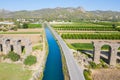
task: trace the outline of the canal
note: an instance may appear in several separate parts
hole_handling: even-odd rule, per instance
[[[60,47],[59,47],[57,42],[54,37],[52,33],[48,27],[45,27],[45,31],[47,39],[48,45],[49,50],[47,59],[44,72],[43,76],[43,80],[64,80],[64,77],[62,69],[62,63],[61,56]]]

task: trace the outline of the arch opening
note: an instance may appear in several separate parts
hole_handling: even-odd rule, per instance
[[[21,51],[24,55],[25,51],[25,46],[22,45],[21,47]]]
[[[21,40],[18,40],[17,43],[18,45],[21,44]]]
[[[1,43],[0,45],[0,52],[4,51],[3,50],[3,47]]]
[[[10,44],[10,39],[7,39],[5,42],[5,44]]]
[[[101,59],[108,64],[110,63],[111,50],[111,46],[110,45],[106,45],[106,44],[101,47],[100,55],[101,53],[100,58]]]
[[[9,46],[11,47],[11,51],[14,51],[14,49],[13,45]]]
[[[117,56],[116,63],[119,64],[120,64],[120,46],[117,51]]]

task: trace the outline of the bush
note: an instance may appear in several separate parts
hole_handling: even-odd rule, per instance
[[[91,61],[93,62],[90,62],[90,68],[96,69],[97,68],[97,64],[96,66],[95,62]]]
[[[16,30],[19,28],[15,27],[13,29],[14,31],[18,31]]]
[[[9,58],[13,61],[18,61],[20,59],[20,55],[19,55],[16,53],[12,51],[10,51],[7,55],[6,59],[7,58]]]
[[[96,63],[92,61],[91,63],[90,61],[90,68],[95,69],[104,68],[108,68],[108,65],[102,60],[101,59],[99,64],[96,64]]]
[[[28,24],[26,23],[24,23],[23,26],[24,29],[28,28]]]
[[[102,68],[108,68],[108,65],[102,60],[100,60]]]
[[[92,80],[91,77],[91,71],[89,70],[84,70],[84,72],[85,80]]]
[[[118,30],[116,31],[120,31],[120,27],[114,29]]]
[[[28,57],[24,60],[24,64],[27,65],[31,66],[32,65],[36,63],[37,61],[37,60],[36,56],[30,55],[31,56],[26,56]]]
[[[8,31],[8,29],[3,29],[3,33],[4,32]]]

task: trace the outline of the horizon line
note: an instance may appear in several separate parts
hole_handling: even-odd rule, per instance
[[[24,9],[16,10],[12,10],[4,8],[0,8],[0,10],[6,10],[11,12],[24,11],[32,11],[45,9],[49,9],[62,8],[76,8],[74,9],[78,8],[82,8],[86,11],[109,11],[120,12],[120,10],[109,10],[111,9],[107,10],[98,9],[94,10],[87,10],[84,8],[80,6],[76,7],[70,7],[72,6],[66,7],[61,7],[57,6],[59,7],[47,7],[36,9]]]

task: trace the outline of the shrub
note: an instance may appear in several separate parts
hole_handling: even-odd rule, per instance
[[[26,23],[24,23],[23,26],[24,29],[28,28],[28,24]]]
[[[114,40],[112,39],[116,40],[120,39],[119,35],[120,37],[120,34],[118,33],[108,33],[110,34],[104,33],[99,33],[101,34],[96,33],[92,34],[84,33],[80,34],[82,33],[76,34],[78,33],[73,34],[69,33],[67,34],[63,34],[60,36],[64,39],[109,39]]]
[[[36,63],[37,61],[36,56],[30,55],[31,56],[26,56],[28,57],[24,60],[24,64],[27,65],[31,66],[32,65]]]
[[[99,64],[94,64],[96,63],[92,61],[91,63],[90,61],[90,68],[95,69],[104,68],[108,68],[108,65],[102,60],[101,59]]]
[[[13,29],[14,31],[18,31],[16,30],[19,28],[15,27]]]
[[[97,67],[97,64],[96,66],[95,62],[91,61],[90,63],[90,67],[94,69],[98,68]]]
[[[8,31],[8,29],[3,29],[3,33],[4,32]]]
[[[13,61],[18,61],[20,59],[20,55],[19,55],[16,53],[12,51],[11,51],[7,54],[6,58],[9,58]]]
[[[85,80],[92,80],[91,77],[91,71],[89,70],[84,70],[84,72]]]
[[[102,60],[100,60],[102,68],[108,68],[108,65]]]

